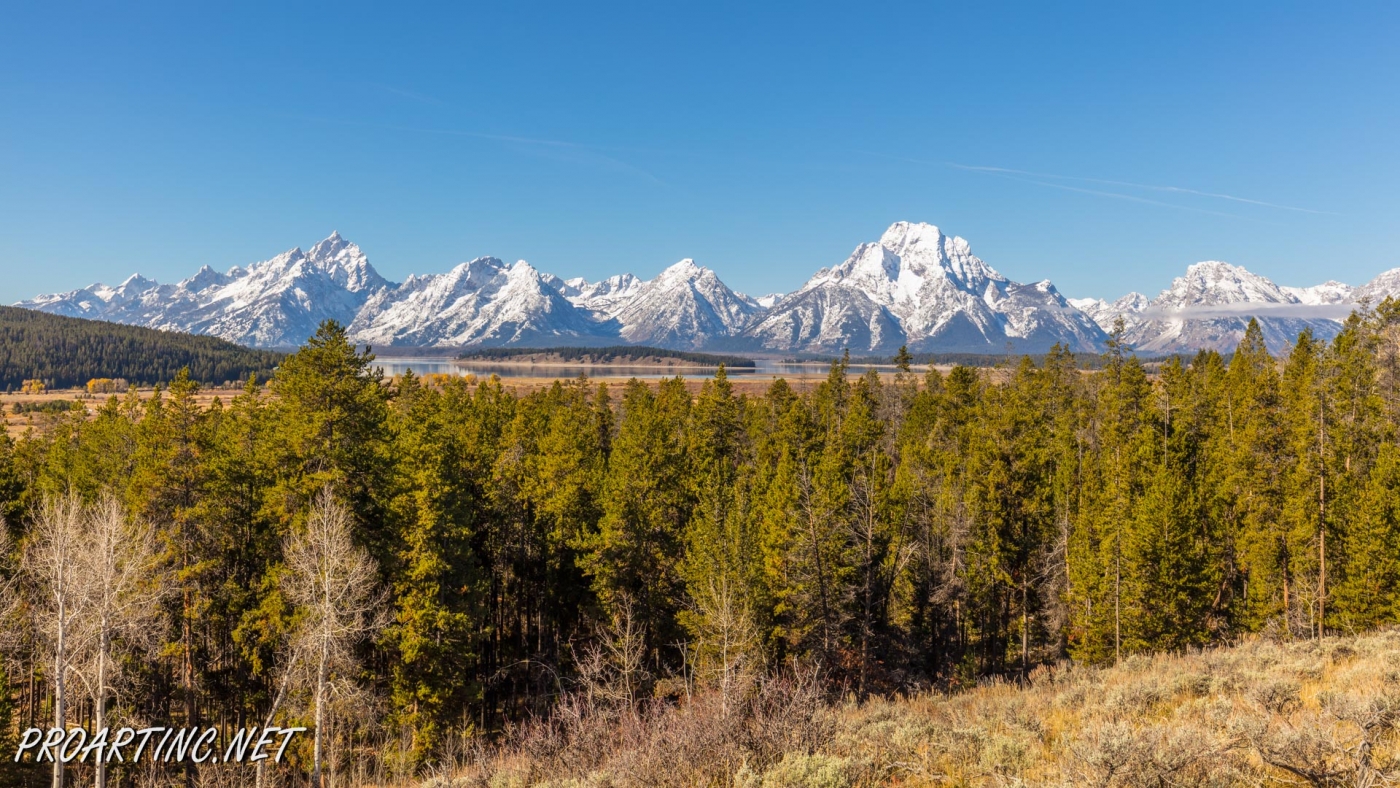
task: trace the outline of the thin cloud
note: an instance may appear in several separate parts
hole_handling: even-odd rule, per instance
[[[1042,173],[999,167],[968,165],[953,162],[943,162],[946,166],[963,170],[1008,175],[1017,175],[1058,180],[1067,180],[1190,195],[1224,200],[1284,210],[1320,215],[1338,215],[1332,212],[1269,202],[1225,194],[1174,186],[1164,186],[1097,178]]]
[[[364,83],[373,88],[422,103],[437,106],[447,106],[447,102],[429,95],[423,94],[381,83],[376,82]]]
[[[1151,205],[1201,213],[1229,218],[1244,219],[1253,218],[1235,214],[1207,209],[1194,206],[1188,206],[1165,202],[1114,192],[1110,192],[1018,177],[1003,173],[991,173],[1010,180],[1074,192]]]
[[[1097,178],[1051,174],[1002,167],[970,165],[946,161],[932,161],[878,153],[871,151],[860,151],[868,155],[930,166],[942,166],[965,171],[977,172],[1027,183],[1097,196],[1203,213],[1230,218],[1258,220],[1250,217],[1191,206],[1153,200],[1128,194],[1072,186],[1067,184],[1050,182],[1042,179],[1075,181],[1226,200],[1246,204],[1318,215],[1339,215],[1331,212],[1274,203],[1224,194],[1173,186],[1163,186]]]
[[[605,153],[596,147],[567,141],[446,129],[406,127],[394,127],[403,130],[424,133],[466,137],[510,144],[540,156],[566,162],[589,165],[638,175],[659,185],[666,186],[666,182],[647,170]]]
[[[410,126],[359,121],[336,118],[312,117],[316,121],[335,124],[413,133],[461,137],[508,144],[532,155],[578,164],[632,174],[662,186],[670,186],[650,171],[608,154],[602,152],[603,148],[568,141],[486,133],[456,129]]]

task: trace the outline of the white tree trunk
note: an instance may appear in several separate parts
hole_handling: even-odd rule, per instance
[[[65,670],[66,666],[65,643],[65,631],[66,599],[60,593],[58,600],[57,635],[56,639],[55,664],[54,727],[63,730],[65,723]],[[61,759],[56,757],[53,763],[52,788],[63,788],[64,765]]]
[[[97,672],[97,695],[95,703],[94,720],[92,735],[98,735],[105,726],[105,705],[107,684],[107,658],[109,647],[109,639],[108,620],[104,617],[101,623],[101,630]],[[105,758],[101,757],[102,753],[99,749],[99,756],[95,763],[95,788],[106,788]]]
[[[328,655],[328,643],[323,641],[321,659],[318,669],[315,699],[315,727],[313,757],[313,777],[312,784],[313,788],[322,788],[322,736],[324,693]]]

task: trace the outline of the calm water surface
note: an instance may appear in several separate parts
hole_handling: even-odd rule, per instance
[[[485,362],[459,364],[450,358],[379,358],[374,364],[388,376],[399,375],[411,369],[415,374],[439,373],[485,377],[495,374],[503,378],[551,378],[572,379],[585,372],[590,378],[631,378],[655,379],[679,376],[688,379],[706,379],[714,376],[716,368],[689,367],[672,371],[652,366],[615,366],[571,364],[548,365],[500,364]],[[762,360],[757,360],[755,368],[726,368],[727,375],[734,378],[797,378],[825,376],[829,368],[824,364],[796,364]]]

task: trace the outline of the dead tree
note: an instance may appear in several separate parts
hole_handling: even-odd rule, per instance
[[[93,733],[106,726],[107,703],[119,678],[120,651],[145,651],[155,646],[155,625],[163,585],[156,571],[157,554],[152,529],[142,521],[127,517],[119,501],[110,492],[83,512],[84,531],[79,565],[84,576],[81,622],[87,648],[78,674],[87,685],[93,701]],[[95,768],[95,788],[106,788],[105,759],[98,758]]]
[[[83,652],[81,624],[86,613],[87,583],[84,555],[84,508],[76,494],[45,498],[37,510],[22,558],[22,571],[29,591],[35,629],[53,669],[51,677],[55,728],[65,729],[68,698],[68,676],[75,668],[73,656]],[[52,788],[63,788],[64,763],[55,757],[52,772]]]
[[[353,544],[350,515],[326,487],[315,497],[305,530],[294,533],[283,546],[287,568],[284,589],[290,601],[302,611],[302,622],[295,636],[295,652],[305,655],[306,683],[311,694],[315,729],[314,734],[312,786],[322,788],[323,756],[323,730],[329,723],[329,702],[337,680],[352,675],[356,664],[352,647],[381,626],[384,597],[377,589],[375,563],[365,550]]]

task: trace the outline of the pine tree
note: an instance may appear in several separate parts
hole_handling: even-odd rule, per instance
[[[754,510],[752,481],[740,471],[749,461],[744,402],[735,396],[723,365],[712,380],[705,381],[690,413],[690,421],[686,433],[691,495],[696,504],[686,531],[685,559],[681,567],[690,606],[680,616],[694,642],[692,651],[702,675],[714,676],[728,693],[737,675],[763,667],[761,632],[767,627],[769,602],[763,584],[763,561],[760,549],[759,518]]]
[[[1342,580],[1333,587],[1335,600],[1330,606],[1332,619],[1345,631],[1359,631],[1400,621],[1400,501],[1395,494],[1400,488],[1400,447],[1387,443],[1381,447],[1356,507],[1348,521],[1344,532],[1343,553],[1345,559],[1339,567]]]
[[[1244,583],[1240,620],[1253,629],[1271,620],[1281,623],[1286,599],[1296,592],[1296,582],[1289,576],[1290,555],[1282,521],[1281,461],[1284,446],[1280,418],[1280,383],[1274,359],[1268,354],[1258,322],[1252,319],[1231,360],[1225,386],[1225,436],[1229,442],[1228,456],[1229,470],[1225,478],[1227,528],[1233,528],[1239,549],[1239,561]]]
[[[381,566],[387,566],[392,550],[378,491],[386,489],[388,391],[369,351],[357,352],[344,327],[327,319],[301,349],[284,359],[271,383],[276,423],[278,494],[269,498],[269,504],[284,522],[298,522],[312,497],[330,483],[355,517],[357,538],[366,545]]]
[[[1327,516],[1327,495],[1329,484],[1328,423],[1333,420],[1328,403],[1328,382],[1325,378],[1323,344],[1314,340],[1310,330],[1304,330],[1293,348],[1282,373],[1280,418],[1285,432],[1286,452],[1282,480],[1283,579],[1284,585],[1283,622],[1289,632],[1321,637],[1326,604],[1328,527]]]
[[[685,526],[689,518],[691,499],[684,477],[683,431],[690,400],[682,379],[664,380],[656,394],[644,382],[634,379],[627,384],[621,403],[621,415],[601,493],[601,516],[596,534],[591,534],[581,562],[606,613],[613,619],[628,611],[644,630],[649,662],[660,664],[663,652],[682,640],[677,621],[683,584],[680,574]]]
[[[1071,650],[1076,657],[1093,662],[1117,661],[1124,653],[1126,620],[1131,627],[1131,609],[1125,609],[1125,602],[1132,603],[1131,593],[1125,598],[1125,578],[1131,591],[1132,578],[1124,561],[1130,558],[1126,550],[1132,519],[1159,441],[1159,430],[1154,422],[1151,384],[1138,358],[1128,355],[1119,330],[1111,337],[1103,371],[1095,378],[1094,407],[1089,426],[1089,448],[1093,460],[1084,467],[1084,504],[1070,534],[1069,549],[1072,633]]]
[[[478,699],[479,689],[473,680],[478,658],[482,584],[473,546],[479,512],[484,509],[483,488],[488,469],[462,460],[471,456],[471,449],[460,442],[472,432],[461,429],[460,420],[471,418],[470,401],[460,383],[452,386],[446,394],[425,387],[409,372],[399,385],[390,421],[396,470],[390,512],[398,530],[394,586],[394,618],[387,634],[396,651],[393,681],[393,703],[404,726],[411,732],[410,757],[418,763],[435,753],[445,732],[467,706]]]

